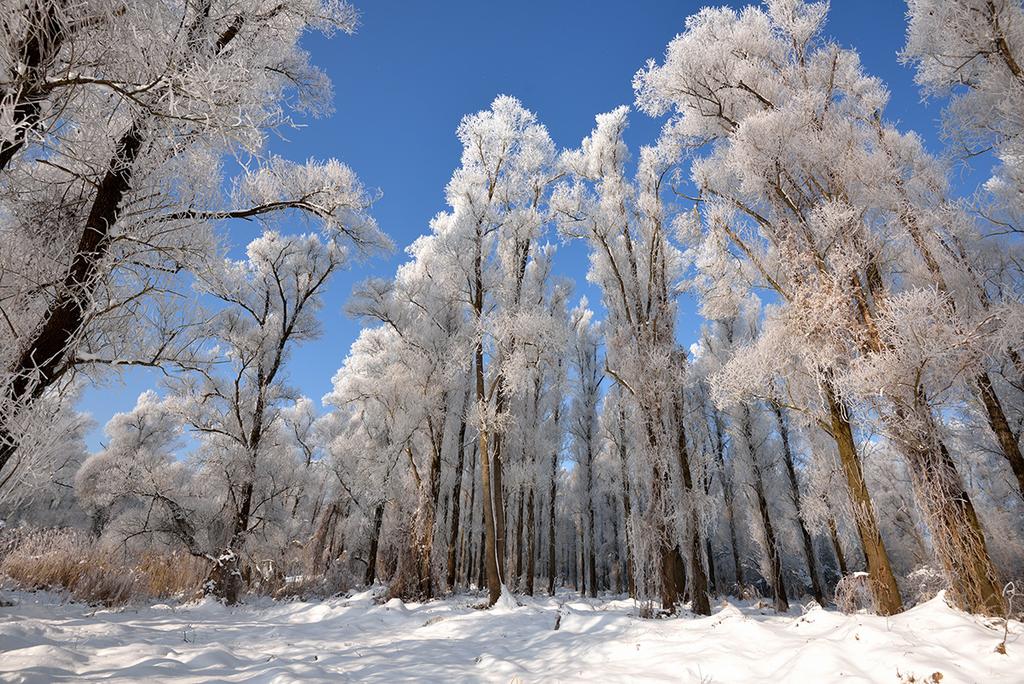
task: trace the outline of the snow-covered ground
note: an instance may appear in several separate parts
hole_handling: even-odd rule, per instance
[[[229,609],[213,602],[109,611],[68,603],[51,594],[5,593],[17,605],[0,608],[0,677],[6,681],[35,682],[100,678],[116,681],[210,681],[282,682],[303,681],[484,681],[507,682],[564,681],[632,682],[646,680],[682,682],[932,682],[933,673],[941,673],[941,682],[1024,682],[1024,625],[1012,621],[1005,655],[995,652],[1004,632],[994,622],[959,613],[938,598],[896,617],[848,616],[818,608],[782,616],[748,606],[718,605],[710,618],[638,619],[633,602],[622,600],[582,600],[570,595],[521,600],[523,606],[478,610],[472,606],[481,599],[467,596],[421,604],[379,603],[371,592],[321,602],[269,602]]]

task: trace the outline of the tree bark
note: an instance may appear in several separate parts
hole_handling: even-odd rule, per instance
[[[631,545],[629,524],[631,516],[631,504],[626,451],[625,414],[620,404],[618,419],[619,435],[618,446],[623,495],[623,513],[624,529],[623,533],[625,550],[625,568],[627,591],[629,598],[636,598],[635,578],[633,568],[633,551]]]
[[[528,532],[528,546],[527,550],[528,556],[526,575],[526,594],[533,597],[535,590],[536,562],[537,550],[537,537],[534,486],[531,484],[529,491],[528,504],[527,502],[528,514],[527,526]]]
[[[992,616],[1004,615],[1006,608],[998,575],[989,555],[981,523],[949,452],[937,435],[937,428],[926,403],[922,400],[912,411],[903,412],[901,430],[897,439],[908,462],[917,497],[932,533],[933,547],[951,585],[950,592],[955,603],[965,611]]]
[[[12,116],[10,135],[6,135],[0,141],[0,171],[7,169],[16,154],[22,149],[29,132],[38,125],[43,104],[51,92],[45,87],[46,69],[58,55],[66,39],[72,35],[74,28],[60,19],[60,12],[67,10],[63,2],[52,0],[42,6],[25,23],[29,31],[16,45],[16,62],[23,77],[36,83],[18,83],[12,92],[0,86],[0,100],[13,101],[11,106]]]
[[[830,514],[828,517],[828,526],[837,563],[838,570],[841,577],[848,574],[848,570],[846,561],[834,516]]]
[[[548,548],[548,594],[554,597],[555,591],[556,563],[556,508],[555,501],[558,470],[558,447],[554,447],[551,454],[551,461],[548,500],[549,505]],[[554,412],[553,419],[557,427],[560,417],[560,407],[556,405]]]
[[[781,556],[765,495],[763,481],[756,448],[753,439],[752,428],[749,408],[745,405],[742,412],[743,434],[748,448],[752,471],[754,492],[764,535],[765,552],[769,571],[769,581],[772,587],[776,612],[787,612],[789,608],[787,592],[782,571]]]
[[[730,541],[734,565],[734,570],[738,596],[743,597],[745,585],[745,580],[740,556],[738,540],[736,532],[734,497],[732,478],[727,469],[724,454],[724,430],[721,415],[717,409],[713,409],[714,417],[716,440],[715,456],[722,479],[723,495],[729,529]]]
[[[524,522],[523,518],[525,502],[525,493],[520,488],[518,500],[518,509],[516,523],[516,548],[514,578],[518,583],[517,587],[522,587],[523,563],[523,544]]]
[[[457,542],[459,538],[462,486],[462,481],[464,474],[465,439],[467,430],[466,413],[468,408],[469,392],[467,387],[457,438],[456,446],[458,450],[456,473],[451,504],[451,525],[448,542],[446,585],[449,591],[454,590],[456,579],[456,556]],[[469,511],[472,516],[472,499],[471,497]],[[474,473],[470,473],[470,480],[473,480]]]
[[[1024,498],[1024,461],[1017,437],[1011,429],[990,377],[987,373],[980,373],[976,381],[980,396],[989,419],[989,424],[995,435],[1005,458],[1009,464],[1018,484],[1019,494]]]
[[[693,480],[690,468],[688,448],[684,423],[685,418],[681,394],[677,393],[674,398],[675,405],[677,438],[676,451],[682,479],[684,493],[688,500],[683,505],[690,507],[690,528],[688,533],[690,549],[690,577],[692,584],[691,598],[693,612],[700,615],[710,615],[711,611],[708,589],[708,582],[703,560],[703,546],[701,538],[702,529],[699,512],[696,505]]]
[[[0,425],[0,473],[18,448],[18,439],[10,432],[10,422],[15,411],[36,400],[61,377],[66,369],[67,354],[75,340],[81,335],[90,303],[89,295],[96,286],[99,276],[98,267],[110,248],[110,231],[119,219],[122,201],[130,188],[133,166],[143,147],[143,126],[137,120],[120,139],[104,176],[97,186],[92,205],[69,268],[53,301],[31,341],[21,352],[13,367],[8,369],[11,380],[6,393],[7,414]]]
[[[596,542],[594,493],[592,468],[593,468],[592,436],[588,434],[586,447],[587,469],[587,514],[586,529],[588,545],[588,566],[589,596],[596,599],[597,593]]]
[[[865,481],[861,464],[849,422],[830,384],[823,385],[829,406],[831,425],[831,434],[836,444],[851,500],[855,525],[864,553],[873,596],[880,615],[892,615],[903,611],[903,605],[887,552],[878,527],[876,515]]]
[[[365,570],[364,583],[367,586],[372,585],[376,579],[376,570],[380,533],[382,525],[384,509],[384,502],[382,502],[375,508],[367,560],[367,565]]]
[[[796,512],[797,522],[800,530],[812,588],[812,594],[819,605],[825,605],[824,596],[819,578],[817,565],[812,538],[802,517],[803,510],[800,492],[788,430],[781,408],[777,403],[772,402],[771,406],[774,413],[782,444],[784,461],[791,490],[792,502]]]
[[[489,606],[496,603],[501,593],[502,582],[500,565],[504,558],[499,558],[496,540],[495,512],[496,503],[492,497],[491,468],[489,457],[488,432],[481,428],[479,436],[479,453],[481,464],[481,493],[483,505],[484,561],[488,591]],[[478,399],[482,402],[484,398],[483,391],[482,352],[478,343],[477,362],[477,375]]]

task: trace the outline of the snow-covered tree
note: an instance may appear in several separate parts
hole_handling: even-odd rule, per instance
[[[198,345],[193,321],[176,316],[188,308],[180,276],[214,249],[213,224],[231,218],[267,220],[296,211],[333,232],[344,232],[359,249],[377,248],[387,242],[364,212],[371,200],[350,170],[338,162],[296,164],[265,153],[267,135],[291,123],[292,114],[319,113],[329,109],[330,86],[297,42],[307,30],[352,32],[357,14],[347,2],[299,0],[270,3],[259,0],[16,1],[0,7],[0,130],[0,238],[5,246],[0,260],[0,471],[27,437],[18,428],[34,421],[23,416],[44,393],[61,394],[81,371],[98,372],[112,366],[189,364]]]
[[[916,81],[928,96],[951,98],[945,113],[944,132],[956,144],[958,153],[973,157],[991,148],[999,162],[985,188],[995,199],[993,219],[1010,220],[1015,231],[1023,228],[1019,222],[1024,213],[1024,148],[1020,138],[1024,128],[1024,10],[1016,0],[908,0],[907,42],[901,57],[916,68]]]
[[[317,315],[325,286],[332,274],[346,263],[346,247],[337,240],[325,241],[315,234],[285,236],[270,230],[249,244],[245,261],[211,259],[202,270],[197,270],[198,287],[222,306],[212,318],[209,331],[216,345],[210,352],[221,359],[209,370],[173,378],[171,404],[200,441],[195,457],[210,494],[220,497],[227,515],[221,537],[211,541],[219,547],[218,563],[211,578],[213,592],[233,603],[243,588],[239,569],[248,540],[272,519],[268,510],[292,501],[299,494],[289,459],[310,459],[308,448],[302,450],[304,423],[294,408],[283,412],[300,398],[285,382],[285,364],[295,345],[318,336],[320,329]],[[299,450],[283,448],[286,443],[299,446]]]
[[[880,118],[887,96],[881,83],[863,73],[856,55],[820,38],[828,4],[773,0],[760,10],[705,9],[688,19],[686,31],[671,42],[663,64],[650,63],[635,79],[638,103],[649,114],[674,113],[663,134],[676,137],[680,146],[704,146],[708,153],[693,162],[691,177],[699,192],[702,223],[720,260],[740,258],[747,281],[772,288],[778,298],[756,343],[731,378],[769,395],[769,369],[786,367],[795,356],[803,372],[814,377],[818,392],[811,405],[826,409],[841,454],[878,603],[884,613],[899,610],[901,601],[879,537],[853,443],[847,404],[865,401],[908,462],[918,500],[936,539],[936,550],[961,605],[987,613],[1002,610],[1001,589],[984,540],[984,531],[940,432],[941,403],[935,399],[933,379],[890,363],[889,355],[899,353],[899,340],[886,335],[884,317],[897,315],[904,297],[925,297],[930,289],[901,275],[921,265],[909,216],[934,216],[939,209],[933,194],[902,193],[896,180],[915,177],[911,159],[923,164],[922,155],[892,155],[892,139],[912,147],[915,137],[901,134]],[[871,396],[857,376],[861,363],[881,371],[890,380]],[[949,310],[935,305],[923,320],[948,327]],[[904,333],[923,321],[907,318],[898,327]],[[936,370],[954,378],[955,370],[936,364]]]
[[[594,465],[600,450],[600,433],[598,423],[598,407],[604,373],[600,355],[600,329],[593,319],[593,312],[588,309],[585,298],[571,313],[571,322],[573,330],[573,356],[574,381],[569,432],[573,440],[573,454],[576,464],[574,470],[579,473],[579,480],[584,532],[586,543],[586,586],[590,597],[597,597],[597,532],[595,526],[596,510],[599,506],[599,492]]]
[[[564,234],[585,239],[592,249],[589,278],[600,285],[608,318],[606,324],[606,370],[637,405],[643,433],[644,472],[635,471],[651,489],[645,516],[658,549],[652,567],[658,567],[656,580],[650,585],[660,591],[663,609],[674,610],[682,594],[683,558],[688,564],[694,610],[709,613],[700,504],[695,495],[694,471],[701,464],[692,462],[685,434],[682,388],[686,356],[675,340],[675,289],[683,272],[680,253],[669,241],[670,224],[662,195],[666,175],[675,164],[678,151],[670,138],[663,138],[656,146],[642,148],[634,179],[627,178],[626,167],[628,153],[622,137],[627,123],[627,107],[597,116],[597,126],[579,150],[567,152],[562,162],[573,181],[561,185],[552,201]],[[670,476],[674,469],[678,477],[683,514],[674,516]],[[679,530],[669,528],[671,520],[681,521]]]
[[[532,352],[521,338],[523,315],[530,316],[523,300],[524,278],[546,221],[542,203],[553,178],[554,147],[544,127],[514,98],[503,96],[496,99],[490,109],[462,119],[457,132],[463,146],[462,161],[445,190],[450,211],[438,215],[432,222],[432,231],[439,243],[438,250],[445,258],[444,270],[458,301],[467,302],[475,338],[474,367],[477,426],[486,550],[485,555],[490,602],[496,602],[505,584],[506,530],[502,480],[503,456],[501,435],[510,400],[520,379],[505,371],[522,363]]]

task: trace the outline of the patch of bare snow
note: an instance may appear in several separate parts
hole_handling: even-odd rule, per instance
[[[939,597],[892,618],[861,614],[845,615],[813,605],[801,614],[776,615],[746,603],[720,603],[711,616],[649,620],[638,618],[639,606],[621,597],[592,600],[565,593],[555,597],[517,597],[505,592],[494,610],[478,610],[480,596],[461,596],[425,603],[381,602],[379,589],[313,603],[260,601],[230,609],[211,601],[100,612],[52,594],[8,593],[16,605],[0,609],[0,680],[15,682],[82,680],[181,682],[409,681],[535,681],[810,682],[922,682],[940,672],[942,684],[962,682],[1019,682],[1024,668],[1024,624],[1011,621],[1005,656],[994,651],[1004,635],[1002,623],[953,610]]]

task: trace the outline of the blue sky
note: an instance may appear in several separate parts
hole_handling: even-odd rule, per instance
[[[594,115],[633,101],[630,79],[648,58],[660,59],[669,40],[683,29],[684,20],[707,1],[520,0],[503,4],[464,0],[355,0],[362,20],[356,36],[309,36],[304,42],[315,64],[327,71],[335,86],[335,112],[331,117],[310,120],[271,145],[274,152],[296,160],[336,157],[352,167],[367,186],[383,192],[373,214],[398,247],[393,255],[357,265],[331,282],[322,316],[324,337],[296,349],[288,368],[290,382],[318,402],[358,333],[358,325],[340,311],[354,284],[369,276],[389,276],[405,258],[403,248],[426,230],[429,219],[444,207],[443,188],[459,160],[460,149],[454,133],[461,116],[487,107],[496,94],[514,95],[538,115],[559,147],[574,147],[592,128]],[[833,0],[826,33],[842,45],[857,48],[867,71],[885,80],[892,95],[886,118],[921,134],[934,152],[942,149],[937,137],[940,103],[922,103],[910,69],[899,64],[897,53],[903,45],[905,4],[898,0]],[[100,447],[103,424],[115,412],[131,409],[139,392],[156,384],[156,374],[134,371],[85,392],[78,407],[92,414],[98,425],[86,441],[91,450]],[[560,273],[576,280],[578,292],[597,302],[597,293],[585,285],[586,252],[582,244],[560,246],[558,262]],[[632,148],[654,141],[661,122],[634,112],[627,140]],[[696,339],[699,323],[692,300],[681,302],[679,338],[687,345]],[[241,246],[256,236],[251,224],[231,228],[230,241]]]

